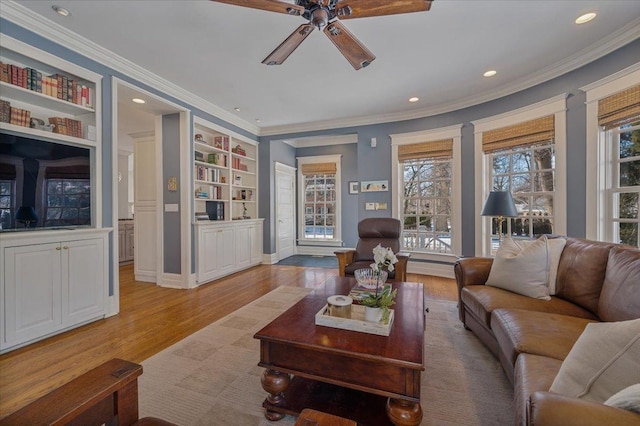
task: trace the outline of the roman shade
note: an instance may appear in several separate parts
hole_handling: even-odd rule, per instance
[[[45,178],[48,179],[90,179],[90,167],[87,165],[76,165],[78,166],[55,167],[46,167]]]
[[[483,152],[488,153],[511,148],[554,140],[555,132],[554,115],[547,116],[535,119],[509,126],[488,131],[483,133],[482,142],[482,146]]]
[[[602,99],[598,103],[598,125],[603,127],[606,131],[635,121],[640,120],[640,85],[637,85]]]
[[[332,174],[337,173],[337,167],[336,163],[308,163],[301,166],[301,173],[304,175]]]
[[[4,163],[0,163],[0,179],[5,180],[15,180],[17,174],[15,165]]]
[[[404,161],[426,158],[445,157],[452,157],[453,153],[453,139],[445,139],[441,140],[402,145],[398,146],[398,161]]]

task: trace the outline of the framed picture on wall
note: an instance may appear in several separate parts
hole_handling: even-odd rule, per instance
[[[349,184],[349,194],[358,194],[359,192],[359,186],[358,188],[359,183],[356,181],[350,181]]]
[[[388,191],[388,180],[382,181],[365,181],[361,182],[360,192],[381,192]]]

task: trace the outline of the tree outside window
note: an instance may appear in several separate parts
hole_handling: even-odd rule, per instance
[[[46,179],[46,187],[45,226],[87,225],[91,225],[91,213],[90,209],[91,201],[91,184],[89,179],[53,179]]]
[[[640,121],[632,124],[620,127],[610,132],[613,140],[612,146],[611,177],[610,199],[611,217],[611,227],[612,241],[635,246],[640,246],[639,226],[640,222],[639,210],[640,198]]]

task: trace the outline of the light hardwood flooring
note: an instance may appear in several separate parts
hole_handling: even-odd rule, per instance
[[[150,283],[134,281],[133,264],[120,267],[120,313],[107,319],[97,321],[0,356],[0,418],[5,417],[30,402],[111,358],[120,358],[139,363],[176,342],[282,285],[311,287],[322,285],[328,278],[337,275],[337,270],[330,269],[272,265],[261,265],[191,290],[183,290],[162,288]],[[429,298],[445,300],[457,300],[457,292],[454,280],[408,273],[407,281],[422,282],[425,286],[425,295]]]

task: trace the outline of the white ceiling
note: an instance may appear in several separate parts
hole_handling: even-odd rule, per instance
[[[640,1],[472,1],[435,0],[429,12],[346,20],[342,23],[378,57],[369,67],[355,71],[323,33],[314,31],[281,66],[266,66],[260,62],[302,22],[302,18],[208,1],[94,0],[29,0],[18,3],[220,108],[243,127],[257,129],[261,135],[388,121],[425,116],[473,105],[529,87],[581,66],[635,39],[640,37]],[[580,26],[573,23],[576,17],[587,11],[599,13],[594,21]],[[70,9],[71,16],[64,18],[50,8],[54,4]],[[488,69],[498,70],[496,77],[484,78],[481,74]],[[408,97],[419,96],[420,102],[408,103]]]

